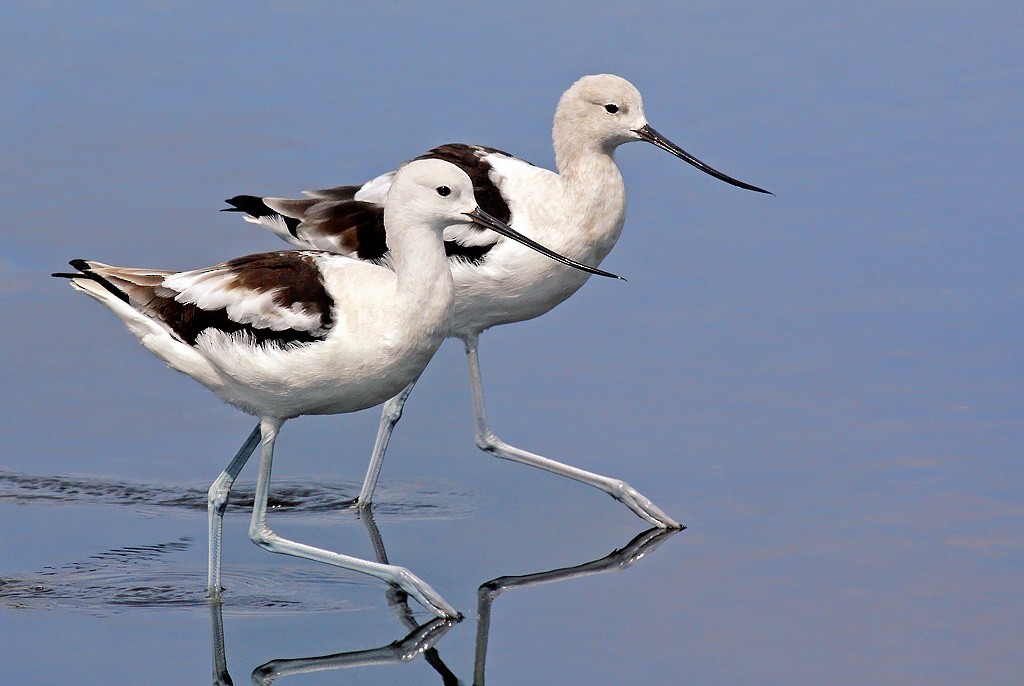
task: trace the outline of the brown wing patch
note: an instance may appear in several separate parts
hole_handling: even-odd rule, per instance
[[[166,280],[177,275],[115,267],[79,260],[73,261],[73,266],[142,313],[161,322],[188,344],[193,345],[204,331],[214,329],[230,334],[243,332],[258,343],[299,344],[323,340],[334,323],[332,312],[333,301],[327,292],[313,254],[297,252],[278,252],[243,256],[204,270],[193,272],[197,281],[205,277],[216,279],[220,285],[212,287],[227,292],[238,291],[238,298],[257,298],[268,291],[273,293],[272,302],[279,307],[306,315],[316,326],[278,329],[235,320],[228,315],[227,308],[203,309],[193,302],[179,302],[180,292],[166,286]]]
[[[271,291],[273,303],[283,308],[302,312],[320,324],[314,328],[284,328],[280,330],[237,321],[228,316],[227,308],[206,310],[191,302],[180,302],[174,298],[179,294],[163,286],[153,291],[152,299],[146,305],[180,337],[193,346],[203,330],[214,329],[227,333],[245,332],[258,343],[295,344],[310,343],[325,338],[333,323],[331,310],[333,302],[326,290],[320,272],[312,255],[298,252],[278,252],[250,255],[230,260],[215,268],[233,277],[223,286],[226,291],[239,291],[239,297],[252,297]]]
[[[321,273],[312,254],[292,251],[284,251],[272,253],[262,253],[236,258],[223,263],[224,268],[235,277],[227,286],[228,290],[244,289],[259,292],[274,291],[273,299],[275,303],[287,309],[297,308],[309,315],[320,318],[320,329],[326,330],[333,324],[331,310],[333,302],[326,290]]]
[[[304,191],[304,194],[311,198],[323,200],[340,201],[350,201],[354,199],[355,194],[361,190],[362,186],[352,185]]]
[[[335,202],[331,201],[321,201],[310,207],[302,217],[303,225],[300,229],[312,236],[322,236],[328,238],[337,245],[341,252],[354,253],[362,260],[373,260],[381,258],[387,251],[386,235],[383,208],[375,203],[356,201]]]

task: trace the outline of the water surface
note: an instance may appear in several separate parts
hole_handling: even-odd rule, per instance
[[[304,2],[187,8],[155,2],[126,6],[17,3],[0,12],[0,193],[5,211],[0,240],[0,655],[4,683],[206,683],[229,674],[232,682],[441,684],[502,683],[913,684],[1014,683],[1024,671],[1024,467],[1024,282],[1022,11],[1018,4],[619,4],[600,9],[524,3],[505,10],[455,3],[377,9]],[[717,169],[776,192],[774,199],[729,188],[649,146],[629,145],[618,152],[631,203],[623,238],[603,265],[630,282],[594,281],[556,311],[536,321],[487,332],[481,350],[491,420],[498,435],[515,444],[630,482],[689,528],[645,548],[644,523],[597,491],[485,456],[473,446],[467,371],[459,345],[444,345],[413,394],[391,446],[373,523],[340,504],[355,494],[376,430],[376,413],[289,421],[278,444],[271,525],[297,540],[409,566],[467,616],[461,623],[443,626],[375,581],[259,550],[246,538],[252,473],[244,471],[225,525],[225,603],[219,615],[205,604],[205,490],[250,430],[253,422],[150,356],[111,315],[48,276],[76,256],[132,265],[188,269],[280,245],[219,207],[237,193],[281,194],[365,179],[444,141],[482,142],[550,166],[550,120],[558,96],[576,77],[602,71],[619,73],[639,85],[653,126]]]

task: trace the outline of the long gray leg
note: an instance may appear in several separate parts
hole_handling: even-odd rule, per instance
[[[387,600],[397,618],[414,634],[421,628],[414,616],[408,602],[408,595],[402,590],[390,587],[386,594]],[[379,530],[373,517],[371,508],[360,509],[359,518],[364,524],[371,542],[377,563],[389,564],[386,550]],[[431,645],[422,647],[424,658],[428,664],[440,674],[444,684],[458,684],[458,680],[440,656],[436,648]],[[435,623],[443,620],[435,619]]]
[[[386,402],[383,407],[379,427],[367,472],[356,505],[361,508],[369,507],[376,485],[391,435],[395,426],[401,418],[404,406],[418,379],[418,377],[397,395]]]
[[[213,600],[219,599],[222,590],[221,583],[221,562],[223,517],[226,507],[230,490],[235,479],[250,457],[259,443],[261,432],[258,423],[231,461],[210,487],[208,494],[208,596]]]
[[[612,496],[649,523],[660,528],[679,529],[683,526],[670,517],[643,495],[623,481],[580,469],[510,445],[497,438],[490,429],[487,423],[477,349],[478,345],[478,334],[463,339],[469,365],[476,422],[476,440],[479,448],[497,457],[529,465],[594,487]]]
[[[267,526],[266,515],[272,466],[274,442],[283,420],[264,417],[261,421],[262,444],[261,457],[256,487],[255,500],[249,531],[250,538],[258,545],[272,552],[300,557],[367,574],[400,588],[438,616],[446,619],[460,617],[459,613],[446,602],[436,591],[405,568],[391,565],[378,563],[318,548],[286,539],[276,534]]]

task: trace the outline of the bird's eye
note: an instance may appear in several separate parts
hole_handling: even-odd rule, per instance
[[[447,186],[443,185],[436,188],[437,193],[443,197],[448,197],[451,193],[451,189]]]
[[[619,107],[615,104],[609,103],[604,106],[604,109],[609,113],[614,114],[619,111]]]

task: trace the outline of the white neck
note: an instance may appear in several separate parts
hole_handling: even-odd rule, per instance
[[[619,236],[624,222],[626,205],[624,181],[614,158],[615,146],[600,144],[582,137],[568,125],[556,119],[553,131],[553,138],[556,163],[568,207],[575,216],[575,222],[589,234],[588,239],[595,244],[597,259],[603,259]]]
[[[388,229],[387,240],[392,265],[397,278],[397,295],[403,306],[420,314],[424,323],[450,310],[453,287],[451,273],[444,250],[443,240],[439,232],[421,225],[411,225],[404,213],[385,210]]]

